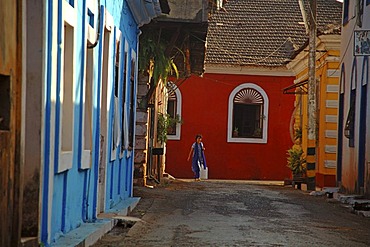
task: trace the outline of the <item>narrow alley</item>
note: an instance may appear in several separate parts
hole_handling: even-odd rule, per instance
[[[134,191],[135,196],[141,197],[139,204],[127,218],[123,217],[125,224],[120,224],[96,243],[93,247],[125,246],[279,246],[370,246],[370,219],[353,214],[342,204],[334,199],[312,196],[307,192],[276,184],[261,184],[244,181],[221,181],[211,180],[196,182],[189,180],[174,180],[166,185],[153,188],[137,187]]]

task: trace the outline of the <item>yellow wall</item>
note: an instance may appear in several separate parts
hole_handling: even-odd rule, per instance
[[[337,122],[329,122],[333,119],[337,120],[338,109],[339,61],[339,46],[328,45],[335,48],[328,48],[327,44],[319,39],[316,57],[316,79],[318,82],[317,110],[318,130],[318,139],[316,153],[316,186],[322,187],[329,186],[333,186],[333,182],[335,181],[336,169]],[[308,109],[307,94],[296,94],[296,110],[294,128],[302,128],[302,148],[306,154],[308,143],[307,129],[308,123]],[[296,81],[300,82],[307,79],[308,70],[307,63],[307,51],[303,51],[290,65],[296,74]],[[338,35],[336,43],[341,41]]]

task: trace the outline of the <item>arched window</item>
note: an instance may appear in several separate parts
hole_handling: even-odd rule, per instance
[[[174,83],[168,81],[167,85],[168,95],[167,110],[167,114],[173,119],[181,119],[181,93],[179,89]],[[180,140],[181,127],[181,123],[174,122],[169,128],[167,131],[167,138],[170,140]]]
[[[240,85],[233,90],[229,97],[228,135],[227,133],[228,142],[263,143],[267,143],[268,103],[268,97],[264,90],[260,87],[251,83],[246,83],[241,85]]]

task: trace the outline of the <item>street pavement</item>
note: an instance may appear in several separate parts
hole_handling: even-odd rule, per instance
[[[135,187],[134,196],[141,197],[139,204],[127,217],[123,217],[119,224],[94,245],[94,247],[123,246],[149,247],[160,246],[178,247],[187,246],[330,246],[355,247],[370,246],[370,219],[352,213],[337,200],[329,199],[324,196],[312,196],[307,192],[284,186],[280,183],[266,182],[208,180],[197,182],[190,180],[168,180],[163,184],[154,188],[144,187]]]

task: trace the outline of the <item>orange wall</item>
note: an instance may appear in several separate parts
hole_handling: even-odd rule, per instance
[[[292,144],[289,133],[289,123],[293,109],[294,95],[283,95],[283,88],[292,84],[294,77],[251,76],[205,74],[203,78],[192,76],[179,86],[182,96],[182,115],[183,123],[181,127],[181,140],[168,140],[166,155],[166,172],[177,178],[192,178],[191,163],[186,160],[191,146],[197,133],[201,133],[206,150],[205,152],[209,171],[209,179],[254,179],[281,180],[290,176],[290,171],[286,166],[286,153]],[[268,144],[234,143],[227,143],[227,130],[228,98],[233,89],[239,85],[247,82],[256,84],[263,88],[269,97]]]

